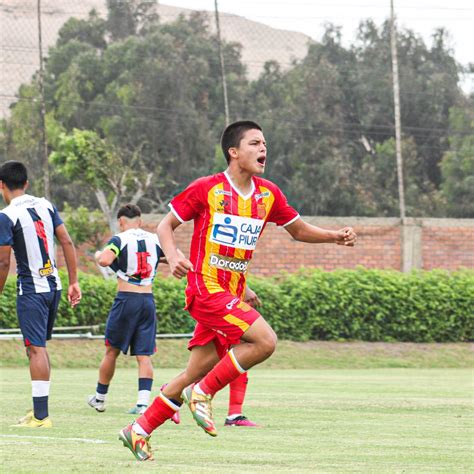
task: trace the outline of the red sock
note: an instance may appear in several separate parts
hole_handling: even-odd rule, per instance
[[[248,376],[246,371],[237,378],[231,382],[229,386],[230,390],[229,397],[229,403],[228,414],[229,416],[238,414],[242,414],[242,408],[244,401],[247,388],[248,380]]]
[[[155,429],[173,416],[176,410],[170,405],[171,402],[161,394],[155,398],[153,402],[143,415],[139,417],[136,421],[148,434],[151,434]]]
[[[238,377],[244,372],[236,360],[232,350],[230,350],[203,379],[199,382],[199,386],[205,394],[213,395]]]

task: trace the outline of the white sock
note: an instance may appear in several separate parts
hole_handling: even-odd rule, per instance
[[[146,432],[141,426],[141,425],[136,422],[135,421],[132,425],[132,429],[136,434],[147,437],[148,435],[149,437],[149,433]]]
[[[151,393],[151,391],[147,390],[139,390],[138,393],[137,405],[143,405],[148,406]]]
[[[206,395],[206,394],[201,388],[199,384],[199,383],[194,385],[193,390],[197,393],[201,395]]]
[[[32,387],[32,397],[40,397],[49,396],[50,386],[50,381],[34,380],[31,381]]]
[[[228,415],[227,418],[229,420],[233,420],[239,417],[243,416],[243,414],[241,413],[240,414],[236,414]]]
[[[95,397],[97,401],[105,401],[106,397],[107,394],[104,394],[96,392],[96,393]]]

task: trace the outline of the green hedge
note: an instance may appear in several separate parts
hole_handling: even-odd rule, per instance
[[[472,341],[474,337],[474,271],[447,272],[441,271],[402,273],[391,271],[357,269],[328,272],[317,270],[308,270],[272,279],[251,278],[250,283],[263,301],[262,314],[277,332],[280,338],[300,341],[313,340],[347,340],[427,342]],[[64,293],[56,325],[65,326],[104,324],[116,290],[115,280],[104,281],[101,277],[81,274],[80,279],[83,297],[81,304],[73,310],[68,306]],[[170,278],[158,280],[154,286],[160,333],[179,333],[192,331],[193,321],[184,310],[184,282]],[[0,326],[4,328],[17,327],[15,308],[15,279],[9,279],[4,292],[0,297]]]

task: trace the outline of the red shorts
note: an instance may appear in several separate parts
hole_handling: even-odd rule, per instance
[[[222,358],[221,352],[228,350],[231,346],[240,342],[240,338],[251,325],[260,317],[260,313],[236,296],[228,292],[221,292],[205,296],[195,295],[187,296],[186,300],[186,308],[197,323],[194,332],[193,336],[188,345],[188,349],[192,349],[195,346],[203,346],[212,341],[214,341],[219,354]]]

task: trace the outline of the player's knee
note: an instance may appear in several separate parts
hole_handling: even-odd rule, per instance
[[[275,350],[276,349],[277,341],[277,337],[273,330],[269,331],[266,335],[261,341],[259,345],[260,350],[262,357],[267,358],[271,356]]]
[[[26,353],[29,359],[36,357],[44,351],[44,348],[30,345],[26,347]]]

